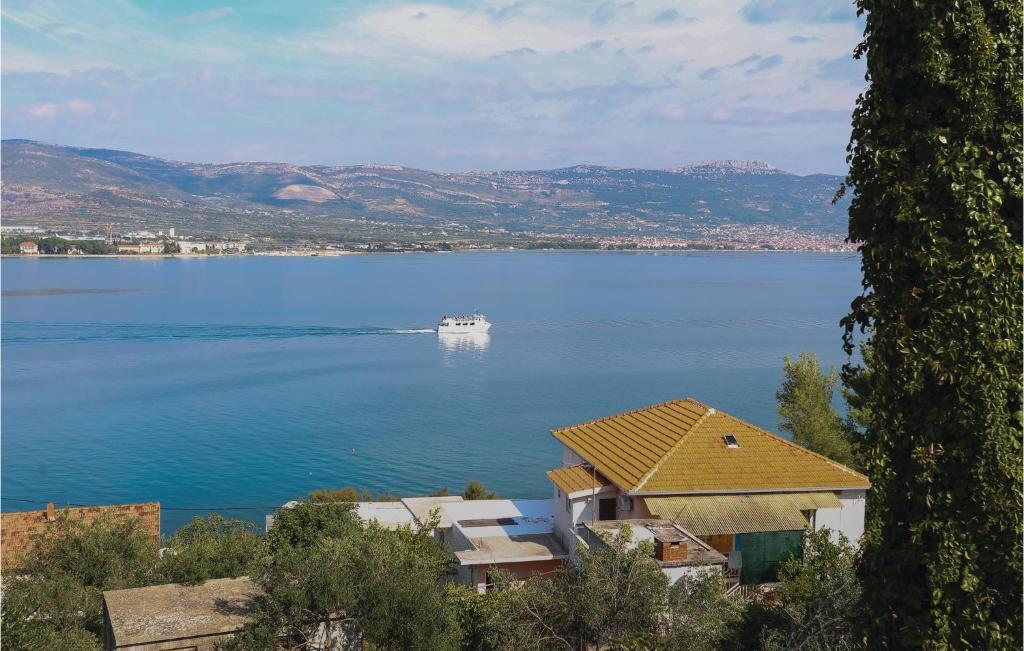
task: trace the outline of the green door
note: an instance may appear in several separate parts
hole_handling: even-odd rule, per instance
[[[736,548],[742,552],[742,564],[740,579],[741,584],[757,584],[777,581],[778,567],[781,561],[791,556],[799,557],[802,553],[803,531],[783,531],[777,532],[738,534]]]

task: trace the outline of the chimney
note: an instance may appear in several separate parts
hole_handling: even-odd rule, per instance
[[[656,546],[656,556],[657,560],[665,562],[678,561],[685,561],[688,557],[688,544],[685,542],[667,542],[657,541]]]

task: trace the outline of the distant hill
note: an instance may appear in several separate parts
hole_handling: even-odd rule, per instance
[[[845,204],[831,205],[842,177],[830,175],[797,176],[757,161],[715,161],[669,170],[615,168],[586,165],[551,170],[442,173],[391,165],[309,166],[262,162],[205,164],[171,161],[123,151],[69,147],[24,140],[2,141],[2,188],[5,223],[69,227],[98,225],[110,221],[122,227],[173,227],[204,234],[335,238],[395,237],[499,239],[506,236],[659,237],[723,237],[739,228],[773,227],[823,236],[841,237],[845,230]]]

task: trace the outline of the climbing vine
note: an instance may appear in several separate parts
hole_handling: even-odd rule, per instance
[[[863,556],[859,571],[864,586],[863,635],[871,648],[1021,648],[1022,502],[1021,490],[1022,290],[1021,4],[1018,0],[939,2],[857,0],[867,28],[856,55],[866,59],[868,84],[855,106],[845,189],[853,194],[849,214],[849,239],[860,244],[864,287],[844,322],[847,353],[867,341],[871,353],[843,370],[847,389],[856,392],[861,419],[867,421],[858,444],[871,481]]]

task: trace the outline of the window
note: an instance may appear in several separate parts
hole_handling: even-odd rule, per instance
[[[571,502],[568,495],[565,495],[565,506],[566,512],[570,513],[571,515],[572,509]]]
[[[616,520],[616,502],[615,498],[610,498],[608,499],[600,499],[598,502],[599,507],[598,512],[598,519],[602,521],[609,520]]]
[[[722,436],[727,448],[739,448],[740,446],[737,439],[735,435],[728,435]]]

